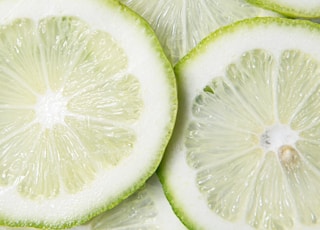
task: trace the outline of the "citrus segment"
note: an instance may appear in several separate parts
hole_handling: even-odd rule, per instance
[[[19,186],[23,195],[42,196],[41,189],[59,193],[59,177],[53,176],[52,171],[60,174],[68,191],[78,192],[85,184],[94,179],[94,175],[100,170],[99,164],[95,165],[97,160],[94,155],[102,155],[111,163],[115,158],[119,158],[132,150],[124,151],[123,146],[134,145],[135,133],[120,127],[123,121],[128,124],[136,121],[143,106],[138,80],[134,76],[129,77],[121,73],[125,68],[125,62],[120,58],[126,54],[107,36],[105,40],[101,32],[96,40],[96,35],[92,37],[87,25],[75,18],[61,17],[63,18],[47,18],[40,21],[38,26],[26,19],[21,25],[19,21],[13,22],[12,30],[22,28],[23,32],[18,32],[17,40],[24,44],[21,52],[18,44],[3,44],[2,50],[6,49],[11,50],[16,49],[15,54],[21,53],[33,63],[39,63],[39,73],[27,73],[28,68],[18,62],[15,75],[23,84],[33,87],[29,75],[38,79],[43,78],[41,87],[37,88],[37,83],[33,90],[38,101],[33,105],[36,116],[30,123],[34,126],[43,126],[37,133],[40,133],[29,152],[24,153],[29,159],[21,164],[26,166],[28,162],[33,162],[14,180]],[[24,40],[29,39],[28,34],[36,34],[34,39],[40,37],[35,46],[28,47]],[[33,129],[19,130],[25,139]],[[17,143],[22,142],[15,139],[19,133],[15,134],[8,141]],[[19,145],[21,149],[15,149],[14,152],[24,152],[25,145]],[[5,163],[13,154],[6,154],[2,159]],[[53,170],[55,162],[62,162],[57,170]],[[7,62],[15,62],[15,56],[3,63],[7,66]],[[99,43],[95,46],[87,45],[89,41]],[[112,56],[119,58],[107,63]],[[37,49],[38,56],[33,55],[34,49]],[[107,141],[113,137],[115,143]],[[119,134],[118,128],[123,131],[123,135]],[[3,148],[3,154],[10,145]],[[109,126],[101,124],[104,120]],[[50,171],[52,179],[47,178]],[[97,124],[95,119],[103,121]],[[45,54],[47,48],[50,54]],[[9,95],[3,95],[4,100]],[[32,191],[38,185],[40,190],[36,189]],[[55,184],[52,188],[45,188]],[[33,166],[35,162],[40,165]],[[4,105],[10,104],[4,101]],[[119,120],[119,124],[113,123]],[[50,163],[53,167],[47,167]],[[44,95],[40,92],[45,90]],[[24,24],[28,25],[26,30]],[[103,42],[109,46],[105,47]],[[84,28],[84,33],[80,32]],[[53,57],[54,62],[50,62]]]
[[[178,81],[180,109],[174,134],[160,168],[159,173],[169,200],[177,214],[189,228],[209,229],[212,225],[220,229],[247,228],[251,226],[256,229],[314,229],[319,227],[319,197],[316,191],[320,189],[319,176],[320,178],[318,150],[319,104],[318,90],[320,81],[320,50],[315,48],[320,35],[320,25],[311,22],[277,18],[257,18],[244,20],[222,28],[215,32],[205,39],[192,51],[175,66]]]
[[[17,19],[9,24],[1,24],[0,28],[1,32],[0,46],[2,51],[0,55],[2,65],[1,68],[1,77],[8,85],[13,95],[1,95],[15,98],[20,97],[17,103],[21,103],[26,106],[28,102],[33,104],[36,99],[37,93],[43,93],[45,88],[45,79],[41,77],[42,70],[41,63],[34,62],[35,58],[39,57],[39,46],[37,37],[38,33],[33,33],[35,29],[34,24],[31,20],[23,19]],[[29,67],[33,65],[33,69]]]
[[[291,190],[279,164],[279,160],[276,153],[272,152],[267,152],[265,156],[264,161],[260,168],[256,180],[252,183],[255,183],[254,188],[248,201],[248,212],[246,218],[247,223],[257,229],[283,229],[287,228],[289,229],[294,227],[293,213],[294,207],[292,198],[290,195]],[[272,182],[270,182],[270,178],[272,178]]]
[[[176,91],[174,74],[154,33],[143,19],[116,1],[60,1],[56,0],[45,2],[34,0],[27,3],[19,1],[1,1],[0,6],[0,114],[1,118],[0,125],[0,224],[15,226],[24,226],[51,228],[69,227],[83,222],[107,209],[113,207],[140,187],[157,168],[172,131],[176,112]]]
[[[308,100],[313,97],[319,85],[311,80],[314,78],[320,76],[320,68],[317,60],[316,60],[311,56],[299,51],[295,50],[289,50],[284,52],[282,58],[280,73],[282,77],[279,80],[279,92],[278,96],[279,112],[279,118],[282,123],[286,123],[291,122],[294,127],[299,129],[304,128],[296,122],[303,122],[304,125],[308,125],[309,122],[305,119],[313,119],[314,115],[315,105],[309,106],[309,108],[305,108],[307,104],[312,103],[313,100]],[[310,111],[306,118],[301,118],[301,111],[304,115],[304,111]],[[287,83],[290,79],[294,80],[290,88],[287,87]],[[295,118],[295,116],[299,116],[299,119]]]
[[[86,224],[80,227],[86,226],[89,229],[93,230],[114,229],[143,229],[147,230],[166,229],[177,229],[185,230],[185,227],[175,215],[171,209],[171,207],[165,197],[159,180],[155,173],[146,183],[144,186],[118,206],[104,213],[93,219]]]
[[[270,15],[277,16],[277,14],[249,4],[242,0],[222,1],[224,0],[202,0],[198,1],[186,0],[174,0],[176,1],[167,0],[163,1],[153,0],[142,1],[138,0],[119,0],[134,10],[146,19],[150,24],[157,34],[165,52],[172,64],[175,64],[205,37],[212,32],[220,27],[245,18]]]

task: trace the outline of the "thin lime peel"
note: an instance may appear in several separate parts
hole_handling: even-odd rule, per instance
[[[208,229],[213,225],[220,229],[246,228],[250,226],[258,229],[297,228],[315,229],[319,227],[318,218],[320,201],[316,193],[320,185],[317,179],[320,175],[318,163],[312,160],[318,150],[315,145],[318,110],[317,99],[311,92],[318,92],[320,83],[317,77],[320,73],[320,51],[314,49],[320,37],[320,25],[311,22],[279,18],[257,18],[244,20],[222,28],[207,37],[175,66],[179,89],[179,102],[180,108],[175,130],[159,170],[160,177],[163,182],[167,196],[179,218],[190,228]],[[300,92],[299,98],[295,92]],[[311,202],[306,197],[312,197]]]
[[[135,11],[147,20],[155,31],[163,47],[166,54],[173,65],[174,65],[206,36],[220,27],[245,18],[260,16],[279,16],[279,14],[252,5],[247,3],[243,0],[234,0],[230,1],[216,0],[213,1],[203,0],[195,2],[191,0],[181,0],[171,1],[167,0],[163,1],[151,0],[146,1],[132,0],[122,0],[120,1]]]
[[[320,5],[318,1],[313,0],[299,1],[300,0],[295,1],[289,0],[291,1],[281,0],[283,1],[273,0],[247,0],[247,3],[248,2],[259,7],[274,11],[280,14],[282,14],[288,17],[297,18],[302,18],[309,19],[320,18]]]
[[[26,154],[34,160],[22,165],[26,172],[25,176],[17,175],[16,167],[4,167],[0,200],[0,224],[12,226],[25,226],[47,228],[68,228],[85,222],[106,210],[114,207],[142,186],[155,171],[159,164],[171,135],[177,112],[177,93],[174,73],[153,31],[144,19],[116,1],[63,1],[55,1],[45,2],[34,0],[27,3],[18,1],[2,1],[0,5],[2,38],[1,43],[8,45],[0,57],[0,63],[6,70],[12,67],[19,67],[1,73],[0,77],[10,81],[2,81],[13,89],[15,84],[21,91],[0,90],[0,111],[3,119],[1,125],[8,128],[2,135],[1,144],[4,149],[4,142],[12,143],[12,139],[22,139],[1,153],[23,148],[17,144],[26,144],[25,151],[36,152],[38,146],[46,152],[45,156],[41,154]],[[8,39],[8,36],[17,36],[13,25],[22,25],[15,28],[20,32],[27,28],[36,28],[40,21],[42,34],[32,33],[20,33],[22,39]],[[28,166],[39,169],[38,180],[27,179],[32,177]],[[8,127],[13,123],[11,119],[20,120],[14,127],[24,126],[17,131]],[[20,116],[19,110],[32,111],[22,120],[16,118]],[[56,164],[55,159],[60,159],[66,166],[75,165],[77,167],[63,167]],[[120,155],[111,151],[121,147],[125,147]],[[26,63],[33,62],[33,68],[20,68]],[[34,95],[22,97],[22,100],[12,100],[22,94]],[[55,177],[47,177],[40,172],[53,173]],[[11,58],[17,51],[21,54],[18,59]],[[44,167],[41,160],[55,167]],[[40,178],[47,178],[47,186],[41,186],[44,181]],[[30,75],[22,73],[26,70],[36,73]],[[47,51],[46,46],[51,42],[55,43]],[[15,160],[10,162],[16,166],[20,163]],[[17,159],[25,154],[16,153]],[[22,134],[28,130],[32,135]],[[87,127],[96,127],[95,132]],[[11,74],[18,70],[22,74]],[[31,80],[25,76],[31,76],[35,81]],[[11,165],[6,161],[1,165]],[[9,29],[12,33],[3,33]],[[41,48],[37,42],[40,38]],[[67,39],[75,39],[74,43]],[[13,60],[21,60],[18,64]],[[2,161],[9,158],[3,156]],[[90,136],[95,137],[90,142]],[[86,40],[87,35],[92,39]],[[75,26],[82,27],[75,30]],[[71,35],[64,34],[75,32]],[[7,64],[8,59],[12,64]],[[35,141],[41,140],[40,144]]]

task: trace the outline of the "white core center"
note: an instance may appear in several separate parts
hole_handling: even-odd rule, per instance
[[[278,152],[279,149],[283,146],[294,146],[294,145],[299,138],[299,134],[295,131],[290,128],[289,126],[280,124],[277,124],[267,129],[266,130],[261,136],[260,143],[263,148],[268,152],[269,151]]]
[[[67,110],[66,108],[67,102],[66,98],[63,97],[61,93],[56,93],[49,91],[46,94],[38,98],[38,101],[35,107],[35,109],[37,116],[37,121],[47,128],[52,128],[54,124],[60,123],[64,123],[64,118]]]

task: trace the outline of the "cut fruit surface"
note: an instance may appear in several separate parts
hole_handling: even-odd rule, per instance
[[[247,3],[245,0],[196,0],[198,1],[190,0],[119,0],[128,6],[145,18],[150,24],[155,31],[169,59],[173,65],[175,64],[205,37],[220,27],[245,18],[261,16],[279,16],[271,11],[265,10]]]
[[[247,0],[248,2],[266,9],[274,11],[287,16],[301,18],[299,17],[308,18],[320,18],[320,1],[316,0],[303,0],[305,1],[297,0]]]
[[[168,198],[177,214],[190,229],[210,229],[213,225],[218,229],[318,229],[320,224],[320,198],[318,194],[320,189],[320,151],[319,146],[320,106],[320,49],[318,45],[320,38],[320,26],[313,22],[276,18],[257,18],[244,20],[218,30],[205,39],[175,66],[177,76],[180,108],[174,133],[160,167],[159,174]]]
[[[88,223],[72,228],[72,230],[96,230],[115,229],[138,230],[164,230],[168,229],[181,230],[187,230],[173,212],[163,192],[162,187],[156,174],[155,174],[150,178],[149,178],[145,185],[132,195],[116,207],[103,213],[89,221]],[[38,230],[35,228],[23,228],[1,227],[0,225],[0,230]]]
[[[5,0],[0,2],[0,176],[0,224],[14,226],[24,225],[49,228],[67,227],[81,223],[109,208],[113,207],[136,190],[154,173],[161,159],[174,125],[177,103],[174,73],[153,31],[141,17],[116,1],[85,0],[49,1],[33,0],[29,1]]]
[[[128,198],[118,206],[113,209],[106,212],[93,219],[85,225],[72,229],[75,230],[80,230],[84,227],[89,230],[119,229],[138,230],[164,230],[169,229],[182,230],[186,230],[186,228],[180,221],[174,213],[164,194],[159,179],[155,173],[140,190]]]

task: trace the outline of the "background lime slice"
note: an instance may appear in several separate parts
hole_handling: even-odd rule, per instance
[[[72,228],[72,230],[94,230],[117,229],[139,230],[137,229],[154,230],[169,229],[182,230],[186,229],[173,212],[163,192],[162,187],[158,178],[157,175],[154,175],[148,179],[145,185],[128,198],[121,203],[116,207],[103,213],[82,225]],[[0,227],[0,230],[38,230],[35,228],[26,228]]]
[[[201,40],[212,32],[220,27],[245,18],[260,16],[277,16],[277,14],[249,4],[244,0],[200,0],[196,1],[192,0],[143,0],[119,0],[128,6],[145,18],[150,24],[155,31],[168,57],[172,64],[176,64],[180,58],[181,58],[191,50]]]
[[[272,10],[279,13],[290,17],[301,18],[320,18],[320,2],[316,0],[306,0],[302,1],[298,0],[247,0],[248,2],[264,8],[270,10]]]

